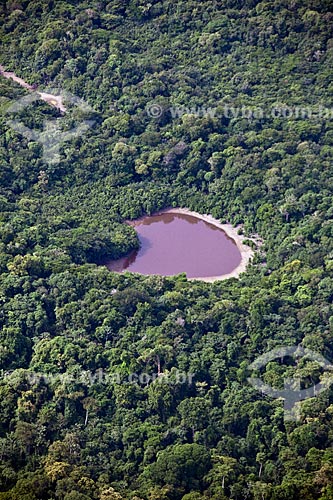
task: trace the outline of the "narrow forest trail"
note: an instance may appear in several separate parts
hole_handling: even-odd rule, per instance
[[[65,114],[66,108],[63,103],[63,99],[61,95],[56,95],[49,93],[38,91],[36,90],[35,86],[29,84],[19,77],[13,72],[5,71],[4,67],[0,64],[0,75],[8,79],[11,79],[17,83],[21,86],[32,92],[35,91],[40,96],[41,100],[58,109]]]

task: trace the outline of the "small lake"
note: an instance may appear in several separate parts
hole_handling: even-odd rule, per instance
[[[231,273],[241,262],[241,254],[235,242],[221,229],[212,224],[191,215],[165,212],[151,216],[147,216],[130,223],[136,229],[141,245],[140,249],[121,259],[108,261],[105,263],[109,270],[118,272],[127,271],[149,275],[154,274],[168,276],[184,273],[190,278],[202,278],[216,276],[220,276]]]

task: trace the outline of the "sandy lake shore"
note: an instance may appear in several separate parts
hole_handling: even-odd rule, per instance
[[[248,246],[243,243],[244,238],[258,243],[255,238],[248,238],[243,235],[238,234],[239,227],[234,227],[230,224],[223,224],[210,215],[202,214],[183,208],[171,208],[169,209],[162,210],[158,213],[170,213],[190,215],[207,222],[221,229],[236,243],[241,255],[241,262],[232,272],[219,276],[189,278],[189,280],[198,280],[211,283],[220,280],[224,280],[230,278],[238,278],[241,273],[244,273],[250,261],[254,254],[254,251]]]

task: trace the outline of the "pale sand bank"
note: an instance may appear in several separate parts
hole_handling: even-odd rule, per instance
[[[261,244],[255,238],[248,238],[243,235],[238,234],[239,227],[234,227],[230,224],[223,224],[210,215],[197,213],[185,208],[171,208],[169,209],[162,210],[158,213],[170,213],[191,215],[192,216],[205,221],[223,230],[227,235],[229,237],[234,240],[241,254],[241,262],[232,272],[219,276],[188,278],[189,281],[196,280],[207,282],[213,282],[219,280],[224,280],[230,278],[238,278],[241,273],[244,273],[251,259],[254,255],[254,251],[248,246],[243,244],[243,240],[246,239],[251,240],[257,244]]]

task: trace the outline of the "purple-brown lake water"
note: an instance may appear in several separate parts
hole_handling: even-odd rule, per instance
[[[170,213],[162,213],[156,215],[144,217],[136,221],[131,222],[137,232],[141,245],[140,249],[123,258],[106,262],[108,269],[117,272],[127,271],[150,275],[154,274],[168,276],[186,272],[188,278],[219,276],[229,273],[235,269],[241,261],[241,254],[234,241],[221,229],[207,222],[190,215]]]

